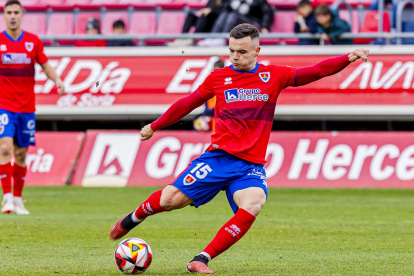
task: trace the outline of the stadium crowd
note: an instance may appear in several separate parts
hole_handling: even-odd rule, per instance
[[[26,11],[23,27],[29,31],[50,37],[66,35],[120,35],[119,40],[107,39],[72,41],[63,39],[48,43],[44,39],[45,45],[75,45],[80,47],[99,46],[167,45],[180,47],[193,45],[206,46],[220,46],[226,44],[226,40],[222,38],[192,39],[188,37],[171,41],[170,39],[130,40],[121,37],[123,35],[170,35],[210,33],[226,33],[239,23],[248,22],[258,27],[261,33],[296,34],[304,33],[320,35],[322,39],[308,38],[296,38],[264,39],[262,44],[285,44],[318,45],[322,42],[335,45],[376,43],[380,44],[381,40],[362,38],[341,38],[342,33],[373,33],[379,31],[378,0],[351,0],[334,2],[330,0],[211,0],[207,1],[157,0],[130,1],[116,0],[107,1],[89,0],[84,1],[68,0],[55,1],[41,0],[26,0],[33,4],[25,7]],[[410,6],[404,8],[400,25],[397,21],[397,1],[384,0],[383,33],[398,32],[414,32],[414,9]],[[414,43],[413,39],[403,39],[402,44]],[[119,4],[104,4],[113,2]]]

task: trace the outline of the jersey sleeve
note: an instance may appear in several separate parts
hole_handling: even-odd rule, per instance
[[[38,39],[36,47],[36,62],[41,65],[47,62],[48,60],[48,59],[44,52],[44,48],[43,44],[40,39]]]
[[[274,70],[276,70],[276,73],[279,78],[280,86],[283,89],[290,86],[295,86],[295,80],[296,76],[297,68],[286,66],[276,66],[275,65]]]
[[[204,81],[198,88],[198,89],[196,90],[202,99],[208,100],[214,97],[213,80],[213,76],[214,72],[212,72]]]

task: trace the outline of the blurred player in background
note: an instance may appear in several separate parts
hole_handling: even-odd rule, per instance
[[[0,178],[3,190],[2,213],[13,213],[25,215],[29,214],[24,205],[21,197],[26,174],[26,165],[25,160],[29,145],[35,145],[35,96],[34,92],[35,76],[35,62],[39,63],[47,77],[55,82],[60,94],[64,95],[64,89],[62,81],[57,75],[54,69],[47,63],[48,59],[43,52],[43,45],[38,37],[21,29],[21,23],[23,16],[23,8],[18,0],[8,0],[4,8],[4,18],[7,24],[6,29],[0,35],[0,50],[1,54],[0,75]],[[11,164],[12,153],[14,156],[14,165]],[[12,191],[12,181],[13,183],[13,194]]]
[[[345,55],[324,60],[312,66],[297,68],[286,66],[271,65],[267,66],[257,63],[257,57],[260,51],[259,42],[259,30],[251,24],[240,24],[231,31],[229,43],[231,66],[214,70],[196,91],[175,103],[157,120],[141,130],[142,141],[150,139],[155,131],[176,122],[216,95],[217,101],[215,112],[216,126],[211,145],[201,156],[193,161],[183,173],[175,180],[173,184],[155,192],[135,210],[117,221],[110,231],[110,238],[115,239],[121,238],[149,216],[159,213],[182,208],[189,205],[198,207],[209,202],[222,190],[226,190],[228,201],[235,215],[219,230],[214,238],[201,253],[188,263],[187,270],[194,273],[213,274],[212,270],[207,267],[208,262],[228,249],[245,235],[252,225],[267,199],[268,191],[264,166],[267,146],[272,128],[277,99],[281,90],[290,86],[301,86],[337,73],[359,58],[367,62],[368,50],[359,49]]]
[[[216,102],[216,97],[213,97],[205,103],[205,111],[195,120],[193,124],[195,129],[199,131],[213,131],[214,133],[215,128],[215,124],[214,113]],[[215,62],[213,67],[213,71],[216,69],[220,69],[224,68],[224,62],[221,60],[219,60]]]

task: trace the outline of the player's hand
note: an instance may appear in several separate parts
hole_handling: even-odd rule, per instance
[[[65,88],[63,83],[62,80],[58,79],[56,82],[56,84],[57,90],[60,96],[63,96],[65,93]]]
[[[369,53],[369,50],[365,49],[356,49],[348,55],[348,58],[350,62],[354,62],[359,59],[361,58],[364,62],[367,62]]]
[[[141,141],[149,140],[152,136],[153,136],[154,132],[151,128],[151,125],[149,124],[145,126],[141,129],[140,136],[141,134]]]

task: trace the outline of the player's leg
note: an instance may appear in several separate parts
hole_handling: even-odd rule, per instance
[[[13,137],[4,137],[0,139],[0,179],[2,187],[3,192],[2,209],[2,213],[13,213],[14,209],[12,189],[12,184],[13,168],[11,164],[11,160],[13,149]],[[3,133],[4,135],[4,128]]]
[[[13,151],[14,143],[14,138],[16,130],[16,125],[15,127],[16,120],[15,113],[13,113],[3,109],[0,109],[0,180],[2,185],[3,193],[2,209],[2,213],[13,213],[14,209],[12,189],[13,168],[11,164],[11,160]]]
[[[262,165],[250,164],[238,179],[233,181],[228,187],[226,191],[227,197],[235,215],[227,222],[223,225],[214,238],[203,251],[192,260],[188,265],[187,269],[191,272],[195,272],[205,274],[209,274],[213,273],[207,266],[208,262],[228,249],[242,238],[249,230],[267,199],[267,185],[265,172]]]
[[[149,216],[164,212],[183,208],[194,202],[190,198],[183,193],[177,188],[171,185],[170,185],[162,189],[158,190],[152,194],[133,211],[120,219],[114,224],[110,232],[110,239],[118,239],[124,236],[131,230],[138,225]]]
[[[256,187],[251,187],[245,189],[236,191],[233,196],[234,201],[239,208],[237,210],[232,218],[220,229],[215,237],[212,241],[203,251],[210,261],[211,260],[228,249],[245,235],[252,225],[266,201],[266,194],[262,188]]]
[[[207,266],[208,262],[228,249],[242,238],[249,230],[266,201],[266,194],[262,188],[254,187],[245,189],[237,191],[234,195],[234,200],[239,207],[233,217],[223,225],[214,238],[203,251],[190,262],[187,269],[192,272],[195,272],[207,274],[212,274],[212,271],[203,265]]]
[[[227,159],[220,157],[226,156],[221,152],[207,152],[192,162],[176,179],[173,184],[161,190],[155,192],[134,211],[117,221],[111,230],[110,235],[111,239],[117,239],[123,236],[149,216],[158,213],[182,208],[191,204],[196,207],[200,206],[210,201],[219,193],[222,188],[227,186],[222,177],[222,169],[228,166]]]
[[[14,147],[14,155],[15,159],[13,169],[13,191],[14,199],[15,213],[19,215],[27,215],[31,213],[25,208],[23,203],[22,196],[23,188],[24,186],[27,169],[25,161],[28,150],[28,147],[20,147],[16,144]]]
[[[14,202],[15,210],[16,214],[21,215],[27,215],[31,213],[23,205],[22,194],[27,170],[26,165],[26,157],[29,147],[35,145],[35,133],[36,129],[35,118],[35,113],[16,113],[16,130],[14,142],[15,142],[14,149],[14,155],[15,159],[13,171],[13,184]]]

